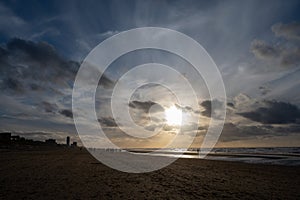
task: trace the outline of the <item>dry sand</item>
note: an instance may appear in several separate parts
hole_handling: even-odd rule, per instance
[[[101,164],[85,151],[77,149],[69,149],[56,148],[49,150],[33,150],[29,151],[21,150],[0,150],[0,199],[220,199],[224,198],[231,199],[300,199],[300,171],[299,167],[292,167],[250,164],[230,162],[189,159],[180,159],[171,165],[158,171],[144,174],[130,174],[114,170]]]

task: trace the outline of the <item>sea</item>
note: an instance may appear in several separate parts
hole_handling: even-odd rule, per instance
[[[189,150],[179,148],[169,149],[130,149],[130,151],[136,154],[140,154],[154,156],[163,156],[180,158],[199,159],[215,160],[228,161],[232,161],[248,163],[259,164],[281,165],[290,166],[300,166],[300,147],[261,147],[259,148],[215,148],[210,151],[204,158],[199,157],[199,151],[204,153],[207,149],[187,149]],[[148,153],[151,152],[151,154]]]

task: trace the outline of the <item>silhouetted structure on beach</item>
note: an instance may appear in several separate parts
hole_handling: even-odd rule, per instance
[[[67,136],[66,141],[66,145],[69,146],[70,146],[70,138],[71,137]]]
[[[3,142],[10,142],[11,138],[11,133],[9,132],[3,132],[5,133],[1,133],[0,136],[0,141]]]
[[[57,145],[56,140],[54,139],[48,139],[44,141],[46,142],[45,143],[49,145]]]
[[[77,147],[77,142],[75,141],[74,140],[72,144],[70,144],[71,141],[69,136],[67,136],[66,140],[66,144],[58,144],[55,139],[50,138],[45,140],[44,142],[42,141],[35,141],[32,139],[26,139],[23,137],[18,136],[20,135],[12,135],[12,133],[10,132],[3,132],[1,133],[0,134],[0,148],[25,148],[29,147],[29,148],[41,146],[47,147],[60,147],[58,146],[65,147]]]
[[[20,136],[16,135],[17,136],[11,136],[11,140],[14,141],[20,141],[22,138]]]
[[[71,146],[73,147],[77,147],[77,142],[74,141]]]

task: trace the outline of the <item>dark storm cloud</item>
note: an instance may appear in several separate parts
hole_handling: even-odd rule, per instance
[[[204,101],[200,104],[205,110],[201,112],[201,114],[207,117],[210,117],[211,115],[211,101],[209,100],[205,100],[207,101]]]
[[[15,38],[8,41],[7,44],[0,45],[0,85],[2,98],[8,99],[5,104],[1,106],[1,114],[11,121],[6,121],[3,117],[0,123],[2,127],[9,127],[14,130],[17,126],[20,131],[22,127],[26,128],[31,127],[32,130],[37,129],[41,130],[48,129],[56,130],[58,128],[74,131],[74,125],[69,123],[73,116],[71,109],[71,98],[73,83],[74,83],[77,71],[81,63],[75,61],[69,60],[61,56],[53,46],[45,42],[34,42]],[[112,81],[104,75],[98,84],[108,86]],[[52,128],[49,124],[54,124]]]
[[[216,117],[216,111],[222,107],[223,103],[221,101],[214,99],[214,100],[210,101],[212,100],[206,100],[200,103],[200,104],[205,110],[201,112],[201,114],[207,117],[211,117],[212,116]],[[214,110],[212,110],[212,105],[213,103]]]
[[[118,126],[115,121],[112,117],[103,117],[99,119],[98,118],[98,122],[99,122],[104,125],[108,127],[116,127]]]
[[[300,23],[298,22],[293,22],[286,24],[278,23],[272,26],[272,30],[278,38],[279,37],[283,37],[287,39],[294,40],[300,40]]]
[[[71,118],[73,118],[73,114],[71,110],[65,109],[61,110],[60,109],[59,113],[66,117]]]
[[[292,104],[284,102],[274,101],[264,101],[265,105],[264,107],[260,107],[253,111],[248,112],[238,113],[239,115],[257,122],[260,122],[264,124],[280,124],[295,123],[299,123],[300,115],[300,111],[298,107]]]
[[[1,84],[2,88],[20,92],[25,92],[26,89],[34,91],[45,89],[55,91],[64,88],[71,88],[80,65],[80,63],[70,60],[68,60],[60,56],[54,47],[45,42],[35,42],[14,38],[7,43],[5,47],[0,49],[0,69],[1,73],[0,78],[3,80]],[[112,81],[104,75],[103,75],[100,80],[99,84],[108,87],[112,85]]]
[[[36,91],[44,89],[47,91],[51,90],[54,91],[58,88],[66,87],[70,88],[70,84],[72,82],[79,67],[79,64],[75,62],[66,60],[59,56],[55,49],[47,43],[43,42],[36,43],[16,38],[11,40],[6,44],[6,48],[1,50],[0,63],[0,70],[1,72],[0,79],[2,79],[1,87],[5,90],[15,91],[17,92]]]
[[[30,61],[34,61],[41,64],[45,65],[54,64],[62,64],[65,62],[57,53],[53,46],[45,42],[40,42],[36,43],[31,41],[21,40],[23,39],[14,38],[7,43],[7,50],[12,54],[19,54],[19,57],[23,58],[25,62],[26,60]]]
[[[144,111],[146,113],[148,113],[151,107],[151,111],[154,112],[163,112],[164,110],[164,108],[159,104],[155,102],[151,101],[140,101],[134,100],[129,103],[129,107],[136,109],[138,109]]]

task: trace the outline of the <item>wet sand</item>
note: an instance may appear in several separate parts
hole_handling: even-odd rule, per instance
[[[171,165],[163,169],[153,172],[142,174],[130,174],[114,170],[100,163],[84,150],[74,149],[52,148],[54,149],[32,150],[0,150],[0,199],[220,199],[224,198],[231,199],[300,199],[300,167],[292,167],[239,163],[235,162],[215,161],[191,159],[180,159]]]

